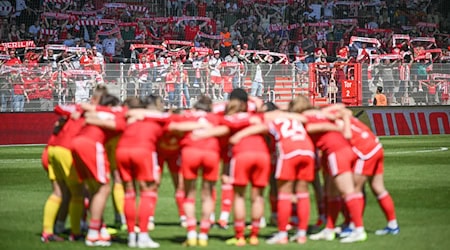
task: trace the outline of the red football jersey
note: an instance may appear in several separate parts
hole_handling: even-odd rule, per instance
[[[124,130],[126,126],[125,116],[126,110],[120,107],[111,107],[97,106],[97,114],[100,119],[109,120],[114,120],[116,123],[116,129],[112,130],[104,129],[97,126],[91,125],[85,125],[79,132],[78,136],[86,137],[103,144],[107,142],[107,141],[115,136],[120,132]]]
[[[311,139],[316,147],[321,150],[327,155],[337,151],[344,147],[350,147],[349,143],[340,132],[332,131],[324,132],[314,134],[310,134]],[[305,126],[307,130],[309,124],[318,123],[333,123],[324,117],[316,115],[317,116],[308,116],[308,122]]]
[[[264,139],[263,135],[252,135],[242,139],[242,140],[233,146],[232,150],[232,154],[236,155],[243,152],[260,152],[269,153],[268,147]],[[255,115],[247,113],[239,113],[229,116],[225,116],[223,123],[230,128],[232,134],[251,125],[250,118]]]
[[[158,139],[162,136],[163,132],[163,127],[168,120],[170,115],[166,113],[162,113],[160,114],[156,113],[151,115],[147,115],[145,120],[135,122],[127,126],[125,130],[121,136],[118,143],[118,147],[123,147],[136,148],[136,147],[149,149],[152,151],[156,151],[156,146]]]
[[[352,137],[350,143],[353,147],[353,151],[357,154],[359,158],[363,159],[367,159],[374,155],[378,150],[382,147],[377,136],[363,123],[356,118],[351,118],[351,125]]]
[[[278,148],[285,158],[291,158],[288,156],[303,155],[308,155],[314,158],[314,145],[311,139],[307,133],[302,123],[296,120],[289,119],[285,118],[278,118],[268,124],[270,133],[274,135],[278,145]]]
[[[193,140],[191,137],[192,133],[201,132],[194,129],[194,131],[186,133],[183,137],[180,142],[180,147],[193,147],[207,150],[212,151],[210,150],[220,152],[219,139],[215,137],[199,140]],[[193,111],[191,112],[187,112],[181,116],[180,115],[179,122],[189,121],[193,121],[201,123],[209,123],[215,126],[220,125],[220,119],[216,114],[209,113],[202,111]]]

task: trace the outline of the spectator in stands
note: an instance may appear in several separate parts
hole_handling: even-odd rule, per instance
[[[10,101],[11,95],[11,91],[12,87],[10,83],[7,78],[6,74],[1,74],[0,77],[0,112],[6,112],[8,107],[8,102]]]
[[[8,41],[11,42],[16,42],[21,40],[21,38],[18,29],[17,31],[17,26],[14,24],[13,24],[10,26],[10,30],[8,34]]]
[[[200,30],[208,24],[206,21],[202,23],[199,25],[196,24],[196,21],[191,20],[190,22],[189,20],[189,25],[185,25],[181,20],[177,22],[177,26],[182,27],[180,28],[184,29],[184,40],[187,41],[194,41],[195,38]]]
[[[32,38],[32,40],[33,38],[36,42],[39,36],[39,33],[41,29],[41,25],[39,21],[40,20],[36,20],[33,25],[30,26],[28,30],[28,32]]]
[[[91,11],[95,10],[95,5],[94,5],[92,0],[87,0],[83,6],[82,5],[81,11]]]
[[[34,18],[36,14],[36,10],[34,10],[29,7],[28,8],[27,1],[25,0],[15,0],[16,4],[15,9],[15,11],[14,15],[17,23],[25,23],[29,22],[30,18],[31,20],[37,19],[36,18],[31,19],[34,16]]]
[[[395,62],[391,62],[389,59],[385,59],[380,65],[379,72],[381,80],[382,78],[383,83],[383,87],[387,94],[387,101],[388,105],[390,105],[397,102],[394,99],[394,79],[393,72],[396,67],[396,63]]]
[[[274,59],[271,55],[267,55],[264,59],[264,63],[262,65],[262,69],[264,77],[264,98],[267,100],[265,101],[274,102],[275,94],[276,75],[278,75],[275,68],[275,64]]]
[[[172,65],[171,67],[170,65],[169,71],[166,76],[165,79],[165,91],[166,95],[168,98],[168,108],[174,108],[177,106],[175,102],[176,101],[175,90],[175,84],[176,84],[179,77],[179,72],[177,72],[177,68]]]
[[[220,69],[222,61],[220,57],[220,51],[216,50],[215,49],[213,57],[211,57],[208,63],[209,64],[211,85],[210,85],[212,93],[212,99],[214,100],[219,99],[223,99],[223,95],[222,93],[223,87]],[[216,96],[216,89],[218,93],[218,96]]]
[[[228,29],[230,29],[226,25],[221,33],[220,31],[220,35],[222,36],[221,48],[220,53],[221,51],[221,55],[227,55],[229,52],[232,46],[232,39],[231,34]]]
[[[387,106],[387,100],[386,96],[382,93],[383,91],[383,87],[379,86],[378,85],[376,92],[376,94],[373,101],[373,105],[376,106]]]
[[[190,96],[196,99],[201,95],[201,91],[200,90],[203,83],[202,80],[202,69],[203,65],[204,57],[199,57],[199,53],[194,51],[192,59],[192,67],[195,72],[194,73],[193,80],[191,86],[192,86]]]
[[[251,88],[250,95],[252,96],[261,97],[264,87],[263,82],[264,84],[264,78],[262,69],[261,64],[262,60],[258,54],[255,54],[253,58],[254,62],[252,65],[251,76],[252,83]]]
[[[367,28],[370,29],[378,29],[379,27],[378,23],[376,21],[376,17],[373,17],[369,23],[367,23]]]
[[[41,81],[38,86],[40,106],[40,111],[53,111],[53,90],[54,88],[50,81]]]
[[[30,34],[28,32],[26,28],[26,24],[25,23],[21,23],[18,31],[19,35],[22,40],[28,40],[32,38]]]
[[[227,67],[228,70],[227,75],[231,77],[233,90],[234,89],[237,88],[239,88],[239,66],[234,66],[230,67]],[[225,63],[226,62],[235,63],[239,63],[239,60],[237,52],[232,48],[231,48],[228,55],[224,58]]]
[[[63,42],[63,46],[64,45],[68,47],[75,47],[76,41],[79,41],[79,38],[74,38],[70,32],[69,34],[68,32],[67,37]]]
[[[17,53],[15,49],[11,49],[9,52],[9,58],[4,64],[4,65],[9,66],[18,66],[22,64],[20,57],[17,57]]]
[[[302,49],[307,55],[306,59],[305,57],[305,61],[306,63],[310,63],[314,62],[314,51],[316,47],[314,40],[312,38],[312,34],[308,33],[310,34],[307,34],[307,38],[305,38],[302,42]]]
[[[19,73],[15,73],[10,75],[9,79],[10,83],[12,86],[12,110],[15,112],[22,112],[24,111],[24,107],[25,101],[29,102],[26,90],[25,90],[22,78],[20,74]]]

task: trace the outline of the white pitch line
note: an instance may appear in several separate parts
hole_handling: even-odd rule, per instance
[[[29,162],[34,163],[39,162],[42,160],[40,159],[0,159],[0,163],[8,164],[12,164],[22,162]]]
[[[440,147],[440,148],[424,150],[408,151],[389,152],[387,152],[385,150],[385,155],[389,155],[404,154],[424,153],[437,152],[447,151],[450,149],[446,147]]]

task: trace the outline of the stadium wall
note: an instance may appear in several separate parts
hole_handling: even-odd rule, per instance
[[[0,113],[0,145],[32,144],[43,144],[47,143],[53,129],[53,127],[58,118],[57,115],[52,112],[40,112],[38,113]]]
[[[355,116],[356,116],[366,124],[370,126],[372,130],[379,136],[419,135],[427,135],[450,134],[450,106],[417,106],[415,107],[353,107],[351,108]]]
[[[354,114],[366,124],[370,126],[375,133],[379,136],[419,135],[427,135],[450,134],[450,106],[424,106],[422,107],[357,107],[351,108]],[[35,144],[45,144],[50,135],[57,117],[53,112],[42,112],[40,113],[0,113],[0,145]]]

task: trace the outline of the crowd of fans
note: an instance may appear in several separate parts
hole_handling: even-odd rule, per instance
[[[189,106],[190,98],[206,92],[215,99],[223,99],[233,88],[241,87],[246,77],[250,77],[251,85],[249,93],[259,96],[274,90],[276,75],[287,74],[287,70],[274,70],[272,65],[293,63],[297,70],[297,82],[308,82],[307,73],[311,63],[358,62],[366,64],[363,74],[367,76],[363,89],[364,101],[371,100],[374,91],[369,86],[383,85],[387,94],[389,103],[409,104],[409,94],[420,92],[414,103],[445,103],[448,96],[448,80],[429,81],[428,75],[433,74],[432,63],[449,61],[449,17],[445,1],[414,0],[392,1],[320,1],[314,0],[268,1],[262,0],[224,1],[196,0],[162,1],[156,6],[117,3],[110,1],[45,0],[41,1],[16,0],[12,5],[4,0],[0,12],[5,16],[1,32],[4,53],[1,58],[5,66],[16,66],[23,63],[34,70],[14,70],[7,68],[2,70],[2,111],[8,111],[5,104],[8,98],[7,89],[15,92],[10,99],[12,111],[22,111],[26,100],[41,100],[41,111],[48,107],[42,99],[59,96],[58,101],[75,101],[75,90],[79,90],[80,99],[86,98],[91,86],[106,79],[114,79],[114,73],[106,72],[103,63],[136,63],[128,70],[130,78],[127,95],[144,95],[153,90],[165,96],[171,106]],[[318,94],[323,97],[328,96],[329,83],[333,73],[332,66],[316,68],[320,76]],[[426,90],[430,84],[438,88],[434,95]],[[26,81],[34,86],[26,92]],[[38,67],[39,63],[46,64],[46,71]],[[20,43],[24,41],[33,41],[33,45]],[[396,67],[405,74],[396,74]],[[335,82],[339,92],[341,83]],[[171,69],[176,69],[170,80]],[[76,70],[69,73],[60,73],[67,70]],[[70,78],[74,85],[68,88]],[[135,44],[151,45],[139,47]]]

